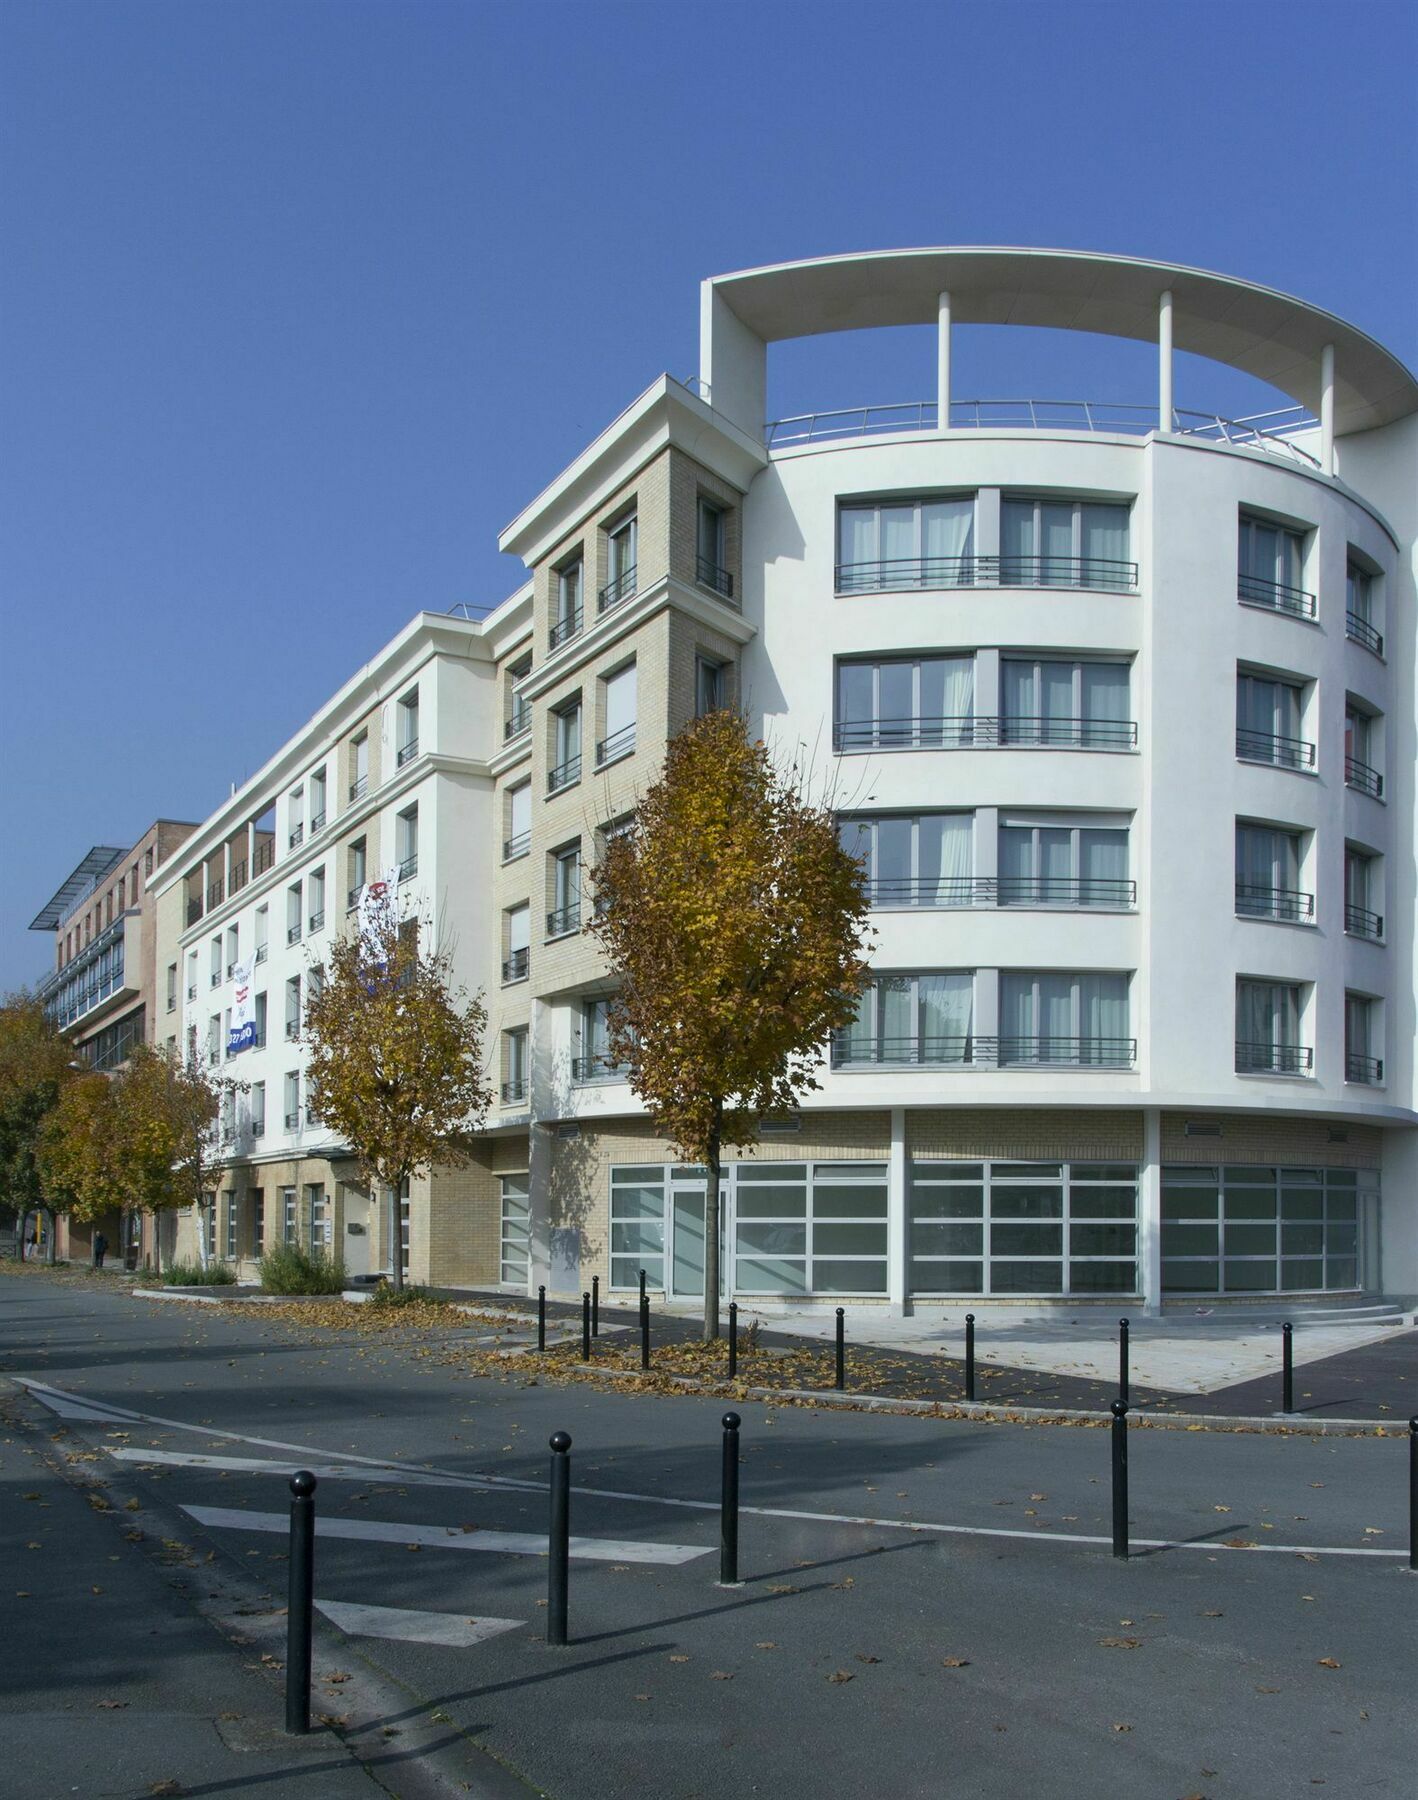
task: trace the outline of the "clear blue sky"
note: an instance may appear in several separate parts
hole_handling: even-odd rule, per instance
[[[922,243],[1035,243],[1136,253],[1213,267],[1298,293],[1345,316],[1418,364],[1418,145],[1413,106],[1418,6],[1251,0],[1181,4],[823,3],[452,4],[290,0],[8,0],[0,10],[0,824],[8,868],[0,906],[0,991],[44,969],[48,944],[24,926],[92,842],[130,842],[156,815],[202,818],[418,608],[500,600],[519,580],[496,531],[659,371],[695,372],[698,282],[705,274],[804,255]],[[980,330],[957,351],[956,392],[1149,399],[1156,383],[1145,347]],[[777,413],[930,394],[930,346],[911,332],[782,348],[771,395]],[[1197,364],[1182,371],[1177,401],[1235,412],[1258,398],[1234,378]]]

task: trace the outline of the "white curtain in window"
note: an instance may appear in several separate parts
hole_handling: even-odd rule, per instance
[[[840,562],[845,566],[869,563],[877,561],[877,515],[875,507],[843,507],[840,516]],[[863,578],[866,572],[859,570],[848,576],[848,586],[855,579]]]
[[[1121,973],[1088,974],[1079,978],[1079,1011],[1080,1035],[1086,1040],[1120,1040],[1129,1037],[1127,977]]]
[[[928,741],[950,745],[970,742],[972,737],[974,670],[974,657],[950,657],[923,661],[921,665],[921,715],[923,719],[943,720],[943,724],[936,727]]]
[[[921,1057],[927,1060],[962,1060],[972,1027],[973,977],[970,973],[927,974],[917,977]]]
[[[1119,897],[1112,885],[1125,882],[1128,876],[1128,840],[1126,831],[1111,829],[1082,829],[1079,834],[1079,875],[1086,882],[1108,883],[1111,897]]]
[[[879,980],[879,1027],[884,1058],[898,1060],[909,1057],[910,1047],[915,1042],[915,998],[911,978],[904,976],[887,976]]]
[[[1001,520],[1001,551],[1006,564],[1005,580],[1018,580],[1019,564],[1034,554],[1034,504],[1029,501],[1006,500],[1002,503]]]
[[[1041,566],[1034,579],[1052,584],[1070,584],[1077,579],[1073,559],[1073,526],[1074,510],[1071,503],[1059,504],[1041,504],[1039,509]]]
[[[928,565],[927,576],[931,585],[948,585],[968,582],[971,577],[967,560],[973,548],[974,499],[962,499],[924,503],[921,508],[921,553]]]
[[[1089,563],[1118,564],[1128,561],[1128,509],[1124,506],[1085,504],[1081,507],[1081,553],[1085,566],[1085,579],[1121,580],[1123,571],[1107,567],[1100,570],[1089,570]]]
[[[1082,708],[1084,718],[1091,721],[1118,723],[1127,720],[1129,703],[1129,670],[1126,664],[1108,664],[1084,663],[1081,670]]]
[[[919,892],[923,904],[958,903],[968,897],[963,886],[973,872],[973,817],[968,814],[926,816],[918,822],[918,848]]]
[[[524,784],[511,792],[510,801],[510,837],[517,838],[529,832],[531,825],[531,784]]]
[[[917,559],[917,513],[914,505],[900,506],[884,506],[880,509],[881,557],[886,562],[900,565],[913,562]],[[907,570],[899,568],[893,572],[899,575],[909,574]]]
[[[637,697],[636,664],[632,664],[605,680],[605,734],[608,741],[616,737],[618,733],[632,729],[636,723]]]
[[[508,941],[509,953],[528,948],[530,939],[530,914],[528,906],[521,906],[508,913]]]

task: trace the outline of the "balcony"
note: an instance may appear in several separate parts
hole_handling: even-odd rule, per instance
[[[1235,910],[1238,916],[1294,923],[1313,923],[1315,915],[1314,894],[1279,887],[1237,882],[1235,889]]]
[[[1384,657],[1384,640],[1382,634],[1363,616],[1352,611],[1346,611],[1346,637],[1366,648],[1380,658]]]
[[[396,758],[396,767],[402,768],[419,756],[419,738],[415,736],[409,740],[398,750]]]
[[[353,911],[358,903],[360,895],[365,884],[361,879],[347,891],[347,911]]]
[[[1317,615],[1317,602],[1314,594],[1299,588],[1240,571],[1238,575],[1238,599],[1243,604],[1269,610],[1312,621]]]
[[[300,1024],[298,1019],[286,1019],[285,1024],[285,1039],[289,1042],[294,1042],[298,1040],[300,1033]]]
[[[302,843],[304,838],[304,829],[303,824],[297,824],[291,828],[288,837],[288,849],[294,849]]]
[[[307,923],[308,932],[312,934],[322,929],[325,921],[325,916],[323,908],[309,915]]]
[[[1345,1080],[1350,1083],[1366,1085],[1381,1085],[1384,1078],[1382,1060],[1363,1054],[1347,1051],[1345,1062]]]
[[[300,941],[302,930],[300,922],[297,921],[288,926],[287,937],[287,944],[292,945]]]
[[[514,1078],[501,1083],[501,1102],[504,1106],[525,1103],[527,1096],[527,1085],[524,1077]]]
[[[284,1126],[287,1132],[295,1132],[300,1126],[300,1115],[298,1110],[286,1112],[284,1116]]]
[[[867,880],[867,896],[873,907],[959,909],[1002,906],[1032,906],[1071,909],[1131,910],[1136,904],[1137,889],[1135,881],[1119,878],[1080,877],[1076,878],[1039,877],[943,876],[939,877],[886,877]]]
[[[211,970],[209,981],[209,989],[217,989],[222,985],[223,977],[220,967]]]
[[[254,961],[256,965],[262,964],[267,960],[268,954],[268,946],[265,942],[256,947]]]
[[[352,804],[364,797],[368,789],[368,776],[367,773],[360,775],[348,785],[348,803]]]
[[[563,907],[548,912],[546,916],[546,934],[549,939],[570,934],[580,929],[580,904],[579,899]]]
[[[1384,934],[1384,921],[1382,916],[1366,908],[1350,903],[1345,904],[1345,930],[1346,934],[1374,941],[1382,941]]]
[[[250,1135],[255,1141],[263,1138],[265,1134],[265,1120],[264,1116],[257,1118],[253,1118],[250,1127]]]
[[[529,972],[529,949],[524,947],[510,951],[502,964],[502,983],[507,985],[527,979]]]
[[[326,821],[326,814],[323,808],[313,814],[309,823],[309,832],[312,837],[324,828]]]
[[[228,892],[233,895],[243,889],[247,883],[248,867],[247,861],[244,859],[231,865],[228,880]]]
[[[530,849],[531,833],[527,830],[503,841],[503,863],[516,860],[528,854]]]
[[[633,753],[636,745],[636,727],[633,723],[596,744],[596,767],[602,768]]]
[[[196,1000],[198,991],[197,985],[193,983],[186,988],[186,997],[187,1001],[192,1002]]]
[[[580,633],[583,622],[583,609],[578,605],[574,610],[561,615],[551,624],[548,634],[548,650],[554,650]]]
[[[186,906],[186,922],[189,927],[200,920],[203,914],[203,906],[201,898],[188,898]]]
[[[720,566],[711,559],[701,555],[696,558],[696,578],[699,584],[707,587],[727,600],[732,600],[734,591],[733,578],[731,572]]]
[[[208,886],[206,894],[206,903],[209,910],[222,902],[224,895],[224,883],[223,878],[219,877]]]
[[[1309,1075],[1313,1068],[1313,1049],[1307,1046],[1238,1041],[1235,1045],[1235,1069],[1237,1073],[1256,1073],[1301,1076]]]
[[[1028,1067],[1131,1068],[1136,1060],[1136,1039],[1107,1037],[985,1037],[973,1035],[926,1035],[853,1040],[849,1032],[836,1035],[831,1045],[831,1059],[833,1068],[861,1066],[966,1066],[978,1068]]]
[[[581,756],[577,754],[564,760],[549,771],[547,781],[548,794],[554,794],[578,782],[581,777]]]
[[[505,722],[504,741],[509,741],[529,730],[531,723],[531,709],[530,704],[519,702]]]
[[[837,722],[834,726],[834,748],[840,752],[919,749],[971,749],[1005,747],[1046,747],[1127,752],[1137,747],[1138,728],[1135,721],[1064,717],[958,715],[933,717],[923,716]]]
[[[1313,771],[1316,766],[1316,748],[1313,742],[1296,738],[1238,727],[1236,734],[1236,754],[1238,759],[1298,771]]]
[[[418,874],[418,854],[415,852],[402,859],[398,865],[398,877],[400,881],[411,879]]]
[[[252,862],[252,873],[253,879],[272,866],[274,858],[274,844],[270,841],[257,846]]]
[[[598,613],[604,614],[634,597],[637,590],[637,566],[632,564],[600,590],[598,597]]]
[[[1026,556],[1006,555],[889,559],[835,565],[835,589],[839,595],[962,588],[1048,588],[1130,593],[1138,587],[1139,569],[1135,562],[1095,557]]]
[[[587,1055],[573,1057],[571,1064],[571,1078],[574,1085],[584,1085],[627,1080],[629,1073],[628,1065],[615,1061],[608,1052],[597,1052]]]
[[[236,960],[231,960],[226,963],[225,968],[225,973],[226,979],[231,979],[234,977],[237,965]]]
[[[1351,755],[1345,754],[1345,784],[1349,787],[1377,799],[1383,799],[1383,776],[1370,765]]]

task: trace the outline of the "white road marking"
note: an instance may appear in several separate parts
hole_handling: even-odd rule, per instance
[[[395,1521],[359,1520],[316,1515],[316,1536],[423,1546],[457,1550],[542,1557],[547,1556],[547,1538],[544,1534],[408,1524]],[[571,1557],[588,1560],[676,1566],[709,1554],[711,1547],[571,1536],[568,1549]],[[183,1504],[182,1509],[200,1525],[284,1534],[289,1532],[289,1518],[284,1514]]]
[[[108,1446],[108,1454],[115,1459],[146,1466],[168,1466],[249,1474],[267,1474],[289,1476],[304,1468],[322,1480],[338,1480],[385,1485],[424,1485],[445,1488],[469,1487],[490,1491],[492,1482],[415,1471],[389,1470],[381,1476],[378,1471],[336,1462],[307,1461],[233,1457],[198,1453]]]
[[[121,1422],[134,1422],[127,1417],[66,1396],[38,1394],[38,1398],[55,1414],[64,1419],[111,1424]]]
[[[491,1617],[475,1618],[428,1611],[332,1601],[316,1597],[313,1602],[315,1607],[348,1635],[367,1636],[456,1647],[468,1647],[524,1625],[526,1621]]]

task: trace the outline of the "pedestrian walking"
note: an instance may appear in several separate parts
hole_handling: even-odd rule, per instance
[[[95,1232],[93,1239],[93,1254],[94,1266],[101,1270],[104,1265],[104,1261],[109,1245],[105,1234],[100,1230]]]

